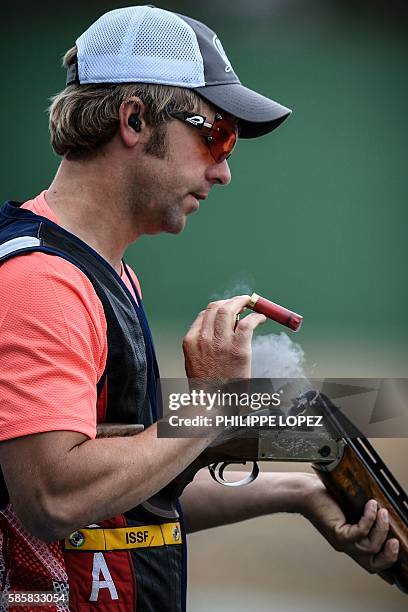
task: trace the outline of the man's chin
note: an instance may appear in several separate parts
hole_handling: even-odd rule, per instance
[[[187,222],[186,215],[181,216],[176,218],[167,219],[163,219],[160,223],[156,223],[149,228],[145,233],[151,235],[157,235],[162,233],[177,234],[181,233],[185,227]]]
[[[186,215],[183,215],[183,216],[176,219],[173,219],[169,221],[164,229],[166,233],[174,234],[178,234],[182,232],[186,225],[187,221]]]

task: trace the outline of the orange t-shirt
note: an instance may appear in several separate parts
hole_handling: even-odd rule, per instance
[[[102,305],[86,275],[72,264],[60,257],[38,252],[33,252],[7,259],[0,268],[0,441],[35,433],[58,430],[77,431],[93,439],[96,434],[96,410],[97,398],[96,385],[104,370],[107,356],[106,321]],[[21,206],[58,224],[58,221],[46,202],[46,190]],[[122,268],[121,277],[134,296],[130,281]],[[138,290],[140,289],[136,276],[130,272]]]

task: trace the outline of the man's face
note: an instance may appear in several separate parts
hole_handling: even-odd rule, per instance
[[[207,198],[213,186],[217,184],[226,185],[230,182],[231,176],[227,160],[216,164],[199,129],[177,119],[173,119],[149,134],[146,133],[143,154],[138,156],[138,162],[131,172],[132,195],[130,205],[135,214],[135,221],[142,233],[151,234],[162,232],[179,233],[185,227],[187,215],[198,210],[200,201]],[[199,114],[206,116],[209,123],[213,122],[216,111],[204,102]]]

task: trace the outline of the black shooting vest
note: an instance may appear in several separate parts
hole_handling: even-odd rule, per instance
[[[103,306],[107,324],[107,337],[108,353],[105,371],[97,386],[98,396],[107,380],[107,400],[106,423],[141,423],[147,428],[161,416],[157,412],[156,386],[159,374],[151,335],[140,297],[130,275],[124,266],[137,297],[137,302],[114,269],[96,252],[81,240],[49,220],[20,207],[20,203],[8,202],[0,209],[0,264],[9,258],[37,251],[64,258],[78,268],[87,276]],[[131,555],[133,570],[131,579],[135,581],[135,601],[128,601],[124,609],[140,612],[183,612],[186,606],[186,537],[179,504],[182,544],[131,549],[127,554]],[[123,524],[127,527],[146,525],[163,525],[163,519],[139,506],[123,514]],[[5,506],[8,500],[7,490],[2,476],[0,482],[0,508]],[[79,562],[82,552],[74,553]],[[100,609],[95,604],[88,609]],[[71,551],[64,551],[64,555],[70,555]],[[71,592],[75,590],[70,583]],[[112,601],[113,609],[117,605]]]

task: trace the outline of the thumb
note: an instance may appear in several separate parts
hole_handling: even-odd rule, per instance
[[[235,329],[235,334],[237,342],[247,342],[252,340],[253,332],[259,325],[264,323],[267,319],[264,315],[257,313],[252,313],[243,318],[239,320]]]

